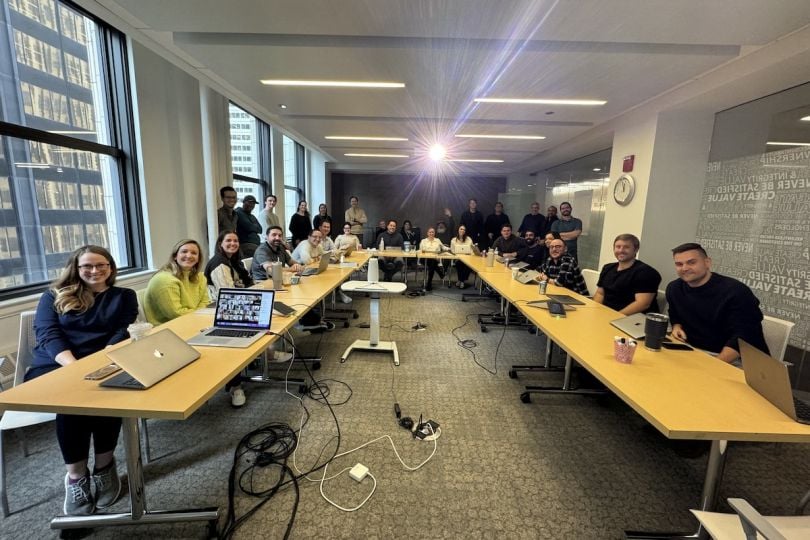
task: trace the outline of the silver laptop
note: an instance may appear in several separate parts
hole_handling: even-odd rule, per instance
[[[144,389],[149,388],[187,365],[200,357],[200,353],[169,329],[164,329],[144,337],[107,353],[108,358],[122,368],[123,372],[101,383],[100,386],[117,388],[138,389]]]
[[[330,252],[325,252],[321,257],[319,265],[317,268],[312,267],[304,269],[300,274],[302,276],[306,276],[315,275],[319,274],[323,272],[327,269],[330,262]]]
[[[632,315],[627,316],[611,321],[610,324],[634,339],[639,340],[644,338],[645,332],[645,327],[646,315],[643,313],[637,313]]]
[[[803,424],[810,424],[810,403],[795,396],[792,389],[787,365],[783,362],[773,358],[739,338],[740,351],[745,378],[748,385],[792,419]]]
[[[520,271],[515,279],[522,284],[528,284],[534,281],[539,281],[540,276],[540,272],[533,270]]]
[[[468,255],[472,254],[472,249],[471,245],[461,245],[457,244],[454,248],[454,254],[457,254]]]
[[[187,341],[189,345],[204,346],[246,348],[265,335],[270,328],[271,324],[275,291],[270,289],[221,288],[219,291],[213,327],[206,330]]]
[[[576,305],[585,305],[585,303],[575,298],[568,295],[560,294],[548,294],[547,296],[552,300],[556,301],[563,304]]]

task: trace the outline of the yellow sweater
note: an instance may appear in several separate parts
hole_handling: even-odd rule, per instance
[[[152,277],[147,287],[144,302],[144,310],[148,322],[154,325],[161,324],[187,313],[195,311],[206,306],[209,302],[206,277],[200,272],[197,276],[197,282],[193,283],[188,280],[188,274],[184,272],[181,280],[167,271],[160,271]]]

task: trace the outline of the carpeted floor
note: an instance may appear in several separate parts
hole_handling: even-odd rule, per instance
[[[318,336],[298,336],[297,345],[305,353],[319,353],[324,361],[314,378],[327,379],[328,397],[333,410],[339,426],[341,453],[388,434],[406,465],[414,467],[431,455],[434,443],[415,440],[396,423],[393,412],[394,394],[406,416],[430,418],[442,425],[434,457],[419,470],[410,472],[400,463],[387,438],[334,461],[328,468],[328,476],[359,462],[367,466],[378,482],[375,493],[361,509],[348,514],[329,505],[320,494],[321,470],[299,480],[299,496],[291,538],[480,538],[619,539],[624,529],[685,530],[695,526],[688,509],[698,504],[706,458],[686,459],[616,397],[535,396],[529,405],[517,399],[524,383],[559,383],[559,374],[522,374],[518,380],[508,378],[509,365],[539,361],[545,338],[517,329],[480,331],[474,314],[496,310],[496,302],[460,302],[460,290],[439,289],[424,297],[398,296],[382,300],[383,338],[397,340],[402,364],[395,368],[388,355],[358,352],[342,365],[338,357],[353,340],[369,336],[358,324],[368,320],[368,299],[354,298],[360,316],[351,326]],[[297,430],[303,414],[299,401],[284,392],[283,385],[246,385],[248,404],[240,410],[231,409],[227,394],[220,393],[186,422],[149,421],[149,433],[155,461],[145,466],[147,498],[150,510],[218,506],[224,515],[228,505],[228,477],[237,443],[247,433],[269,423],[285,423]],[[61,510],[63,470],[51,424],[25,430],[32,454],[25,459],[15,434],[5,437],[11,515],[0,523],[0,536],[11,539],[56,537],[48,521]],[[789,513],[810,485],[810,449],[807,445],[732,444],[720,496],[745,497],[764,513]],[[294,460],[299,470],[307,470],[334,453],[338,429],[328,406],[305,397],[308,418]],[[289,483],[236,529],[235,538],[282,538],[292,515],[297,495]],[[95,538],[205,538],[205,524],[102,528],[92,533]],[[340,506],[354,507],[371,492],[371,477],[359,485],[345,473],[324,483],[323,492]],[[279,476],[277,467],[253,468],[253,490],[271,489]],[[262,500],[237,492],[235,506],[240,516]],[[458,346],[457,339],[475,341],[470,351]],[[242,458],[240,470],[257,457],[250,453]],[[128,509],[127,495],[113,509]],[[427,325],[425,331],[410,330],[418,321]],[[123,454],[118,446],[119,470],[124,471]]]

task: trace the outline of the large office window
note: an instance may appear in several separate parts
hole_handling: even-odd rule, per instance
[[[289,224],[289,219],[293,214],[297,212],[298,203],[306,197],[305,189],[304,154],[304,147],[284,134],[282,147],[283,149],[283,160],[285,200],[285,216],[287,216],[287,227]],[[287,236],[292,235],[287,229]]]
[[[247,195],[253,195],[259,202],[254,209],[253,214],[257,216],[263,207],[263,199],[269,185],[270,175],[270,126],[232,103],[229,107],[231,156],[234,188],[237,192],[239,203]]]
[[[59,274],[70,252],[87,243],[108,247],[122,271],[143,266],[144,248],[132,147],[131,116],[124,37],[68,3],[57,0],[0,0],[0,76],[2,87],[0,114],[0,298],[34,292]]]

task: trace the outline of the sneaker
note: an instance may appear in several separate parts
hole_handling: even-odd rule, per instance
[[[81,478],[71,484],[69,474],[66,474],[64,482],[65,488],[65,498],[62,512],[66,515],[88,515],[94,513],[95,509],[95,505],[91,491],[89,475]]]
[[[92,481],[95,489],[96,507],[103,509],[113,505],[118,499],[120,495],[122,486],[114,460],[107,468],[92,475]]]
[[[232,387],[230,391],[231,397],[231,402],[232,406],[237,408],[243,406],[246,402],[246,397],[244,392],[240,385],[236,387]]]
[[[293,357],[292,353],[281,351],[274,351],[273,356],[270,362],[277,363],[285,363],[290,361]]]
[[[322,321],[321,326],[327,331],[331,331],[335,329],[335,325],[333,322],[329,321]]]
[[[352,302],[352,298],[347,295],[346,294],[341,292],[340,294],[341,298],[341,303],[346,304],[348,304]]]

